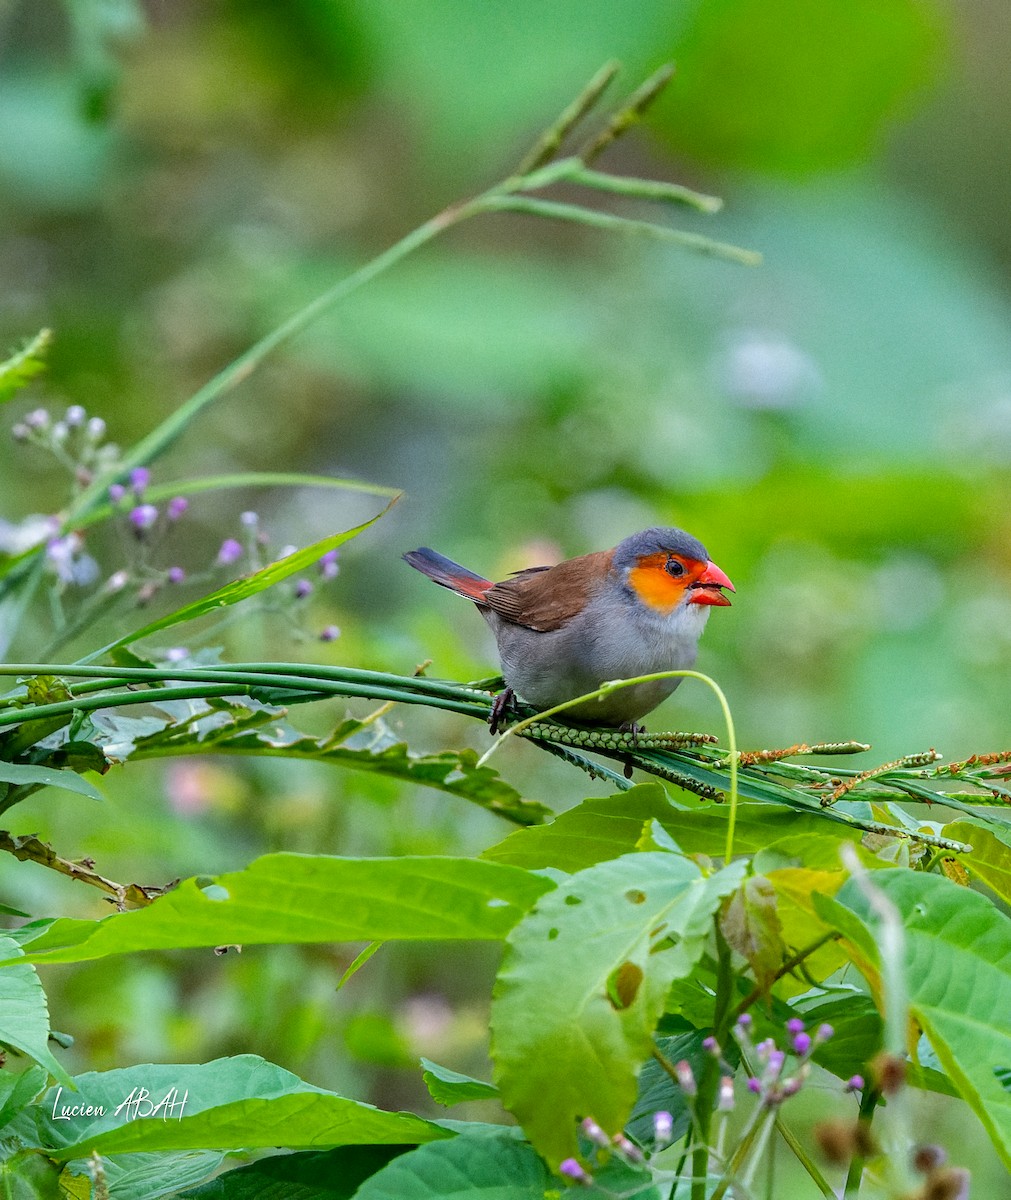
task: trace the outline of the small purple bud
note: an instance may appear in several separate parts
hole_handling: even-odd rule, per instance
[[[12,426],[11,433],[15,441],[20,442],[24,442],[30,437],[31,431],[30,427],[25,422],[18,422]]]
[[[129,521],[139,535],[151,528],[158,519],[158,509],[152,504],[143,504],[132,509],[129,515]]]
[[[335,625],[328,625],[319,633],[319,640],[325,642],[331,642],[336,640],[340,635],[339,627]]]
[[[169,584],[181,584],[185,579],[185,573],[184,569],[178,566],[173,566],[168,569],[167,576]]]
[[[803,1081],[799,1076],[795,1076],[786,1080],[783,1084],[781,1090],[781,1094],[782,1098],[789,1098],[796,1094],[802,1087]]]
[[[848,1092],[862,1091],[865,1086],[865,1079],[859,1074],[855,1074],[845,1083],[845,1090]]]
[[[609,1138],[600,1126],[592,1118],[588,1117],[581,1122],[581,1128],[586,1137],[592,1142],[600,1147],[609,1147],[611,1143]]]
[[[119,504],[125,496],[126,490],[124,486],[120,483],[113,483],[108,490],[108,494],[110,501],[114,504]]]
[[[303,599],[309,596],[313,590],[313,584],[308,580],[303,578],[298,580],[295,586],[294,592],[296,599]]]
[[[99,442],[105,435],[107,427],[105,421],[99,417],[93,417],[87,421],[86,430],[89,440],[94,443]]]
[[[24,418],[24,423],[30,430],[40,430],[48,427],[50,420],[50,416],[47,410],[40,408],[27,413]]]
[[[559,1168],[560,1174],[569,1179],[575,1182],[584,1183],[588,1183],[592,1177],[589,1174],[575,1158],[567,1158],[560,1163]]]
[[[756,1052],[760,1062],[764,1065],[769,1061],[769,1057],[776,1049],[775,1041],[771,1037],[765,1039],[756,1046]]]
[[[658,1110],[653,1115],[654,1142],[659,1149],[670,1143],[673,1131],[673,1118],[671,1112],[664,1110]]]
[[[786,1055],[784,1051],[778,1049],[774,1049],[769,1052],[768,1059],[768,1071],[771,1077],[775,1078],[781,1073],[785,1060]]]
[[[732,1111],[735,1103],[734,1090],[734,1081],[732,1076],[722,1076],[720,1082],[718,1096],[717,1111],[724,1112]]]
[[[827,1023],[822,1023],[818,1028],[815,1034],[815,1041],[817,1045],[829,1041],[834,1035],[834,1030],[833,1026]]]
[[[177,496],[169,500],[167,507],[167,516],[170,521],[176,521],[188,510],[189,502],[185,497]]]
[[[737,1019],[736,1025],[743,1030],[751,1029],[750,1028],[753,1022],[750,1014],[744,1011]]]
[[[762,1087],[760,1080],[755,1077],[750,1077],[747,1081],[747,1086],[748,1090],[755,1094],[760,1094]]]
[[[697,1087],[695,1079],[690,1063],[686,1060],[681,1060],[675,1064],[674,1070],[677,1080],[682,1090],[689,1096],[695,1096],[697,1092]]]
[[[188,659],[189,653],[185,647],[174,647],[166,651],[165,657],[167,662],[178,664]]]
[[[64,419],[67,426],[71,428],[76,428],[81,426],[84,422],[86,418],[86,411],[81,405],[73,405],[68,407]]]
[[[793,1039],[793,1049],[796,1054],[802,1056],[808,1054],[812,1046],[812,1038],[805,1032],[800,1032],[795,1035]]]
[[[334,549],[323,555],[318,561],[318,565],[321,576],[324,580],[330,580],[336,577],[339,571],[339,551]]]
[[[640,1163],[644,1162],[644,1157],[641,1150],[623,1134],[619,1132],[614,1135],[612,1142],[615,1148],[624,1155],[626,1159],[634,1163]]]
[[[129,476],[131,488],[136,496],[140,496],[146,488],[150,481],[150,471],[145,467],[141,466],[132,469]]]
[[[257,527],[259,520],[258,514],[254,511],[245,511],[240,514],[240,522],[244,528],[253,529]]]
[[[702,1047],[709,1053],[718,1057],[720,1053],[720,1047],[714,1036],[708,1036],[703,1040]]]
[[[785,1027],[790,1034],[799,1034],[805,1030],[805,1022],[799,1018],[795,1017],[788,1020]]]
[[[243,549],[242,544],[233,538],[227,538],[222,544],[218,552],[217,561],[218,565],[230,565],[236,562],[243,554]]]

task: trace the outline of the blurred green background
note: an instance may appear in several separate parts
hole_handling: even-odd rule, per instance
[[[725,687],[745,746],[856,738],[874,743],[874,762],[935,745],[949,758],[1006,747],[1011,686],[1011,379],[1007,49],[1011,11],[1004,0],[338,0],[63,0],[0,0],[0,347],[50,325],[56,336],[49,379],[8,410],[8,425],[34,405],[82,404],[128,446],[285,315],[438,210],[508,172],[537,133],[609,57],[626,65],[614,98],[669,58],[679,74],[644,126],[609,152],[604,169],[680,181],[725,196],[717,217],[658,216],[763,252],[758,270],[697,257],[676,248],[503,216],[472,222],[414,256],[312,328],[206,415],[154,470],[157,481],[256,467],[344,474],[406,489],[406,499],[343,554],[340,578],[314,601],[312,624],[340,626],[337,642],[294,641],[283,621],[255,618],[208,637],[232,656],[318,659],[406,672],[428,657],[434,674],[471,679],[494,669],[492,642],[475,613],[401,564],[402,551],[428,543],[488,575],[605,546],[650,523],[681,524],[700,537],[739,589],[733,607],[710,621],[699,664]],[[356,948],[166,956],[46,974],[55,1022],[79,1038],[66,1057],[73,1070],[255,1050],[319,1083],[382,1102],[424,1107],[413,1062],[418,1053],[482,1074],[490,951],[386,948],[344,992],[333,986]],[[91,855],[105,874],[145,882],[239,866],[266,849],[343,853],[475,852],[508,830],[452,798],[320,768],[206,761],[134,768],[107,776],[102,808],[52,792],[16,812],[15,830],[42,832],[67,856]],[[277,546],[323,536],[376,512],[374,498],[306,490],[200,497],[179,556],[195,572],[254,506]],[[41,454],[0,437],[3,518],[59,509],[66,482]],[[3,899],[38,913],[101,913],[102,902],[30,865],[3,863]],[[529,747],[509,747],[496,765],[529,795],[561,807],[597,790]],[[441,714],[395,711],[386,720],[418,750],[487,742],[479,727]],[[651,726],[717,728],[719,715],[707,690],[686,684]],[[118,566],[119,542],[96,535],[89,544],[107,574]],[[42,617],[13,653],[31,659],[46,642]],[[343,709],[298,718],[319,731]]]

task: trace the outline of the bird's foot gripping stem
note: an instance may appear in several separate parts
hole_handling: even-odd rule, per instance
[[[489,715],[488,722],[491,735],[495,736],[508,721],[509,717],[509,711],[513,705],[515,694],[511,687],[506,687],[495,696]]]

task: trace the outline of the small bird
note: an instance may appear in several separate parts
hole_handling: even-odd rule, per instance
[[[404,554],[404,560],[440,585],[474,602],[495,635],[507,689],[492,716],[493,733],[513,693],[535,709],[544,710],[592,691],[605,681],[692,667],[711,606],[729,606],[724,590],[735,591],[734,586],[697,539],[677,528],[653,527],[627,537],[614,548],[569,559],[554,566],[527,568],[496,584],[426,547]],[[682,680],[674,678],[622,687],[599,701],[589,701],[558,714],[562,720],[635,729],[637,721],[672,693]]]

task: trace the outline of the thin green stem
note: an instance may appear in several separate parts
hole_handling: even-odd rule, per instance
[[[836,1194],[832,1187],[824,1177],[813,1160],[797,1137],[782,1120],[781,1113],[777,1113],[775,1123],[777,1130],[791,1151],[802,1165],[823,1195],[831,1200],[837,1200]]]
[[[855,1153],[851,1159],[847,1172],[843,1193],[843,1200],[857,1200],[861,1185],[866,1160],[863,1154]],[[881,1098],[881,1093],[873,1088],[867,1088],[862,1095],[859,1110],[859,1120],[869,1128],[873,1120],[874,1113]]]

